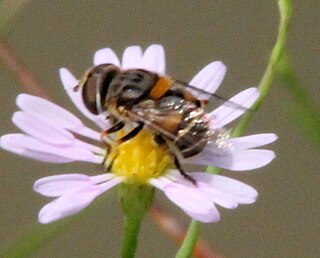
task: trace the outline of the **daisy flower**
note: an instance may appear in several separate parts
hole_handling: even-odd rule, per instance
[[[16,103],[20,110],[13,114],[12,121],[23,133],[8,134],[0,137],[0,145],[3,149],[28,158],[51,163],[65,163],[78,161],[94,163],[103,165],[105,173],[93,176],[82,174],[63,174],[41,178],[34,183],[33,189],[42,195],[55,199],[44,206],[39,213],[39,222],[44,223],[49,223],[77,213],[86,207],[97,197],[120,183],[127,184],[148,184],[160,190],[174,203],[193,219],[203,222],[216,222],[221,218],[216,205],[229,209],[234,209],[240,204],[250,204],[256,201],[258,194],[256,190],[250,186],[238,181],[221,175],[214,175],[203,172],[197,172],[187,173],[196,180],[196,185],[192,183],[184,177],[175,169],[170,169],[173,160],[166,150],[154,144],[154,134],[147,129],[142,130],[137,136],[118,146],[117,153],[111,171],[107,171],[106,162],[112,154],[101,141],[101,132],[111,126],[111,122],[106,119],[105,115],[95,115],[88,111],[83,102],[81,92],[77,89],[78,81],[68,69],[60,68],[60,76],[63,86],[71,100],[83,115],[95,123],[98,129],[93,129],[87,126],[77,117],[65,109],[47,100],[26,94],[17,95]],[[235,171],[251,170],[267,165],[275,156],[273,151],[255,148],[271,143],[278,138],[273,134],[261,134],[232,138],[226,133],[221,133],[216,141],[209,142],[201,153],[188,159],[181,160],[182,164],[189,163],[214,166]],[[123,69],[134,68],[140,68],[163,75],[165,74],[165,61],[164,50],[161,45],[150,45],[144,53],[139,46],[131,46],[125,49],[121,61],[110,48],[101,49],[95,53],[93,62],[95,66],[107,63],[116,65]],[[226,66],[218,60],[206,66],[192,80],[189,84],[213,94],[222,82],[226,72]],[[243,114],[246,109],[236,109],[226,102],[209,114],[211,131],[224,132],[222,128]],[[248,109],[258,99],[259,93],[256,88],[248,88],[229,100]]]

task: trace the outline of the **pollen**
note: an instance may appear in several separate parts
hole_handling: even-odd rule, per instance
[[[113,147],[106,160],[106,166],[112,159],[113,161],[111,172],[120,176],[124,176],[126,179],[126,183],[144,184],[147,183],[150,178],[156,178],[162,175],[172,163],[172,159],[165,146],[159,146],[154,140],[154,134],[147,130],[142,130],[138,135],[127,141],[117,146]]]

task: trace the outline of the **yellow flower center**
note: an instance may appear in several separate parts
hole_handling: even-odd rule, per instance
[[[161,176],[172,162],[171,156],[169,155],[165,146],[159,146],[154,140],[154,134],[147,130],[141,130],[138,135],[127,141],[117,146],[112,146],[112,150],[108,155],[105,164],[106,168],[113,159],[112,173],[125,177],[127,183],[145,184],[151,178],[155,178]]]

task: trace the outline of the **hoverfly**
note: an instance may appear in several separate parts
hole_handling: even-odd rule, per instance
[[[135,124],[135,127],[120,139],[118,141],[119,144],[134,137],[145,127],[154,131],[154,140],[159,145],[166,145],[170,151],[173,157],[175,165],[182,175],[195,184],[195,180],[186,174],[180,164],[180,159],[192,157],[201,152],[205,147],[209,141],[215,140],[217,132],[209,129],[209,123],[210,119],[208,113],[204,109],[210,97],[214,96],[225,101],[225,99],[199,89],[177,80],[142,69],[134,69],[122,70],[118,67],[112,64],[101,64],[88,70],[79,84],[79,88],[82,92],[83,101],[88,110],[95,115],[106,113],[114,125],[102,133],[106,136],[120,130],[129,123]],[[194,96],[201,96],[199,99]]]

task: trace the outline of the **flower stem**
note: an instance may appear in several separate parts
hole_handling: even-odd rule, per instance
[[[150,208],[153,200],[154,192],[154,188],[146,185],[122,184],[118,187],[118,191],[123,211],[124,211],[125,217],[124,231],[125,235],[123,243],[122,253],[121,258],[134,258],[137,246],[138,240],[138,236],[142,220]]]
[[[131,217],[126,217],[124,226],[125,232],[125,236],[123,244],[123,248],[121,257],[124,258],[132,258],[134,257],[138,241],[138,234],[140,229],[141,221],[143,221],[138,219],[134,219]]]
[[[256,102],[252,107],[253,110],[258,110],[269,90],[275,73],[276,71],[276,67],[280,60],[285,48],[285,44],[289,27],[289,24],[292,12],[292,4],[291,0],[278,0],[278,6],[280,14],[280,22],[278,31],[278,35],[274,46],[272,50],[270,58],[266,69],[263,75],[258,87],[261,93],[259,98]],[[184,241],[181,246],[175,258],[186,258],[191,256],[198,236],[200,233],[200,223],[193,220],[190,225],[186,236]],[[240,136],[245,130],[249,122],[253,115],[253,112],[247,112],[238,123],[233,132],[233,136]],[[208,171],[217,174],[219,170],[212,168],[208,168]]]
[[[310,142],[320,150],[320,115],[319,108],[315,104],[313,100],[308,92],[304,86],[299,81],[295,74],[293,66],[290,59],[287,55],[283,55],[277,67],[277,73],[284,85],[287,89],[291,95],[293,102],[288,108],[289,114],[296,123],[301,131],[303,131],[305,136],[310,140]]]
[[[186,258],[190,257],[197,242],[197,239],[200,233],[200,229],[201,223],[197,221],[193,220],[189,226],[188,230],[182,245],[181,246],[178,252],[175,257],[176,258]]]
[[[260,96],[258,100],[254,104],[251,108],[252,110],[257,111],[261,105],[270,88],[273,78],[276,72],[276,68],[284,52],[286,39],[288,33],[290,20],[292,12],[292,5],[291,0],[278,0],[278,6],[280,14],[280,22],[278,31],[278,35],[274,46],[272,50],[268,64],[266,69],[259,84],[258,88],[260,92]],[[238,123],[233,132],[233,136],[240,136],[245,130],[249,122],[252,117],[254,112],[248,112],[240,119]]]

